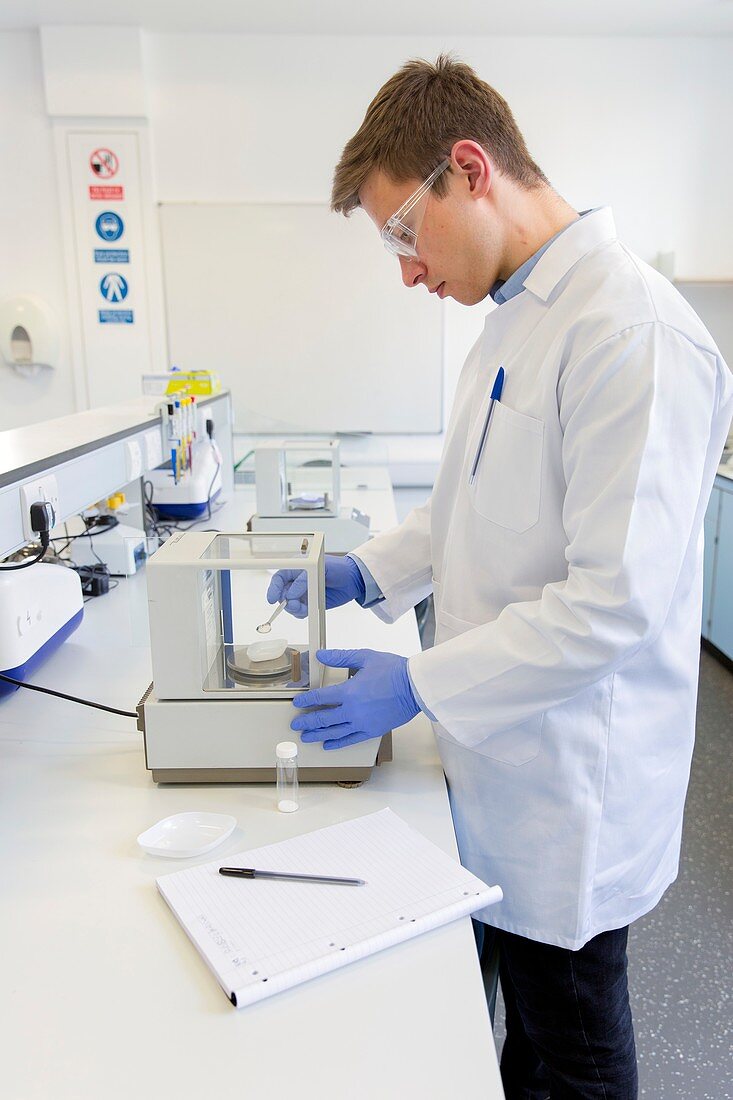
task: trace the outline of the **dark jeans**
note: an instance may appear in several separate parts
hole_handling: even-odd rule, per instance
[[[501,1059],[501,1072],[506,1100],[636,1100],[638,1087],[635,1047],[627,984],[627,928],[601,933],[577,951],[539,943],[474,921],[479,956],[486,965],[497,946],[499,954],[499,976],[506,1009],[506,1038]]]

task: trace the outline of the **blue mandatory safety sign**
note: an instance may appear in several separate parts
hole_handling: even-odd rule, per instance
[[[104,275],[99,284],[101,293],[106,300],[111,303],[123,301],[127,297],[128,291],[128,284],[124,276],[115,272]]]
[[[94,262],[107,264],[114,263],[129,263],[129,250],[125,249],[119,249],[103,248],[101,249],[94,249]]]
[[[134,315],[132,310],[127,310],[103,309],[98,311],[99,319],[99,323],[109,323],[134,324]]]
[[[116,213],[112,211],[104,211],[96,218],[95,225],[96,231],[99,237],[108,242],[115,242],[121,237],[124,231],[124,223],[122,218]]]

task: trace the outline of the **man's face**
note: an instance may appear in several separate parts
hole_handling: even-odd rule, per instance
[[[442,177],[448,181],[449,193],[440,200],[431,190],[417,237],[417,259],[399,256],[394,259],[400,265],[403,282],[408,287],[424,286],[442,299],[448,296],[465,305],[475,304],[486,297],[498,276],[498,242],[492,240],[491,225],[486,211],[471,196],[465,178],[447,173]],[[420,180],[396,183],[379,171],[373,171],[360,191],[361,204],[379,231],[420,185]]]

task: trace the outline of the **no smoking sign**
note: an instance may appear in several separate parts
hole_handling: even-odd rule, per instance
[[[101,179],[108,179],[113,177],[117,172],[119,168],[119,161],[115,153],[106,148],[98,148],[92,152],[89,161],[91,169],[96,176]]]

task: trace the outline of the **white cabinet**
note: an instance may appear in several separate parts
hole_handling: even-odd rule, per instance
[[[718,475],[705,518],[704,589],[702,635],[733,661],[733,480]]]
[[[721,494],[716,485],[713,489],[704,520],[704,565],[703,588],[702,633],[703,638],[709,638],[710,629],[711,609],[718,535]]]

